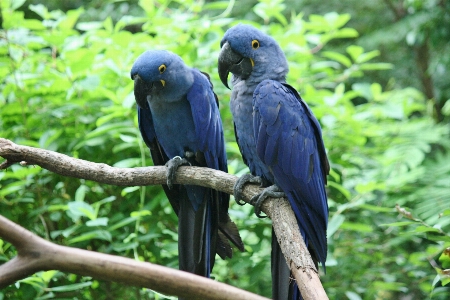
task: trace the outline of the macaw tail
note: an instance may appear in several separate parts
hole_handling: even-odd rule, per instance
[[[284,256],[278,243],[275,233],[272,228],[272,253],[271,257],[272,271],[272,298],[275,300],[301,300],[303,299],[299,291],[297,283],[293,277],[287,264]]]
[[[178,233],[179,269],[205,277],[209,277],[215,261],[216,246],[218,235],[218,222],[217,209],[214,209],[216,199],[212,197],[213,191],[203,188],[190,186],[186,186],[191,200],[194,195],[201,198],[195,208],[189,199],[185,198],[179,201],[180,205],[178,215]]]

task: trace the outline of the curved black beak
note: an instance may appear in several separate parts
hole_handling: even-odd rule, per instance
[[[251,59],[244,57],[232,49],[228,42],[225,42],[219,55],[218,62],[218,70],[219,76],[222,82],[226,87],[230,89],[228,85],[228,76],[230,72],[239,77],[245,79],[249,77],[253,69],[253,63]]]
[[[152,95],[152,94],[161,90],[164,88],[165,82],[161,80],[147,83],[138,75],[140,74],[132,74],[132,76],[131,76],[134,81],[134,91],[135,99],[137,103],[140,107],[144,108],[148,107],[147,101],[148,97]]]
[[[138,74],[132,74],[132,76],[131,76],[134,81],[134,92],[136,103],[142,108],[146,108],[148,107],[147,100],[147,96],[150,92],[152,88],[152,84],[147,84],[142,80]]]

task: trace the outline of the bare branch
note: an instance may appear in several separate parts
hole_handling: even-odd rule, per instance
[[[157,185],[166,183],[166,167],[120,168],[111,167],[105,164],[91,162],[71,157],[51,151],[15,144],[8,140],[0,138],[0,156],[12,162],[25,161],[30,165],[38,165],[57,174],[78,178],[82,178],[102,183],[123,186]],[[263,204],[262,209],[273,221],[273,227],[282,251],[298,285],[304,299],[328,299],[319,279],[318,274],[311,257],[300,234],[295,216],[287,200],[283,198],[271,199]],[[177,171],[174,183],[198,185],[215,189],[229,194],[233,194],[233,187],[238,177],[233,175],[212,169],[195,167],[180,167]],[[244,192],[244,200],[248,203],[252,197],[263,190],[254,185],[246,185]],[[9,241],[17,247],[18,241],[13,237]],[[6,237],[4,232],[0,231],[0,236]],[[88,273],[91,277],[98,273]],[[3,279],[0,275],[0,287]],[[19,249],[19,254],[18,258],[22,257]],[[0,273],[4,266],[0,266]],[[86,267],[79,270],[86,271]],[[93,256],[93,251],[88,253]]]
[[[19,255],[0,267],[0,288],[4,287],[37,271],[55,269],[76,274],[92,276],[100,279],[119,282],[129,285],[147,287],[166,294],[180,296],[187,299],[245,299],[262,300],[267,298],[203,277],[189,273],[149,263],[138,262],[132,259],[105,254],[74,248],[56,245],[41,238],[0,215],[0,235],[16,246]]]

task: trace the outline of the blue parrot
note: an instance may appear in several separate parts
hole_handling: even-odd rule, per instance
[[[145,52],[137,58],[131,69],[131,77],[134,81],[134,93],[137,104],[139,128],[144,141],[149,148],[155,165],[167,165],[167,185],[162,186],[178,218],[178,233],[179,269],[199,275],[209,277],[215,261],[216,252],[223,259],[232,256],[232,249],[228,240],[235,244],[239,250],[243,251],[243,244],[237,228],[228,215],[229,195],[204,187],[189,185],[172,185],[176,170],[181,165],[207,167],[227,172],[227,163],[222,125],[218,107],[218,102],[208,75],[197,70],[186,66],[180,57],[168,51],[152,50]]]
[[[286,76],[288,72],[288,64],[283,52],[275,40],[252,26],[239,24],[227,30],[221,42],[221,50],[218,60],[218,73],[223,84],[228,87],[228,76],[231,71],[233,86],[230,103],[230,107],[233,117],[236,139],[245,163],[249,166],[251,174],[243,175],[236,183],[234,193],[236,200],[242,199],[242,186],[249,182],[258,183],[265,188],[263,192],[252,199],[255,205],[255,213],[260,217],[260,206],[267,197],[275,197],[286,196],[295,214],[302,235],[315,263],[319,262],[325,267],[327,248],[326,230],[328,219],[328,208],[325,186],[330,167],[326,154],[319,123],[295,89],[286,83]],[[289,270],[276,240],[273,235],[272,240],[272,263],[273,299],[302,299],[296,284],[291,278]]]

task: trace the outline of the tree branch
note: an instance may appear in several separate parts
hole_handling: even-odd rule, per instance
[[[55,269],[81,275],[86,275],[106,280],[119,282],[135,286],[144,286],[166,294],[181,296],[187,299],[247,299],[262,300],[267,298],[203,277],[193,274],[149,263],[145,263],[126,258],[53,244],[37,236],[0,215],[0,235],[17,247],[19,255],[0,267],[0,289],[16,281],[38,271]]]
[[[95,163],[71,157],[51,151],[25,146],[18,145],[8,140],[0,138],[0,156],[8,160],[1,165],[9,166],[11,162],[27,161],[25,163],[36,165],[58,174],[71,177],[80,178],[113,185],[126,186],[157,185],[166,183],[166,168],[162,166],[134,168],[118,168],[99,163]],[[261,209],[272,219],[274,230],[283,253],[298,285],[304,300],[315,299],[328,299],[319,279],[316,269],[298,228],[295,216],[287,200],[283,198],[266,200]],[[224,172],[206,168],[192,167],[180,167],[177,171],[174,184],[185,184],[198,185],[215,189],[229,194],[233,194],[233,187],[238,177]],[[39,270],[43,267],[38,261],[44,257],[34,257],[28,254],[29,262],[28,273],[19,278],[23,278]],[[17,235],[9,241],[18,249],[19,256],[0,267],[0,287],[5,281],[1,275],[7,263],[15,264],[14,260],[18,260],[24,255],[20,250]],[[249,202],[251,197],[261,192],[260,188],[254,185],[246,185],[244,192],[244,201]],[[97,276],[102,279],[103,274],[100,269],[100,273],[83,273],[84,275]],[[73,260],[75,270],[88,271],[85,267],[77,269],[78,260]],[[67,247],[52,245],[64,253]],[[55,260],[57,255],[54,251],[49,259]],[[100,255],[106,255],[92,252],[85,256]],[[0,236],[6,237],[3,229]],[[124,282],[128,284],[137,283],[132,279],[132,283]],[[79,274],[73,270],[68,272]],[[63,260],[68,256],[63,254]],[[157,290],[157,288],[146,285],[151,288]],[[118,260],[114,255],[114,260]],[[52,243],[42,240],[46,243]]]

